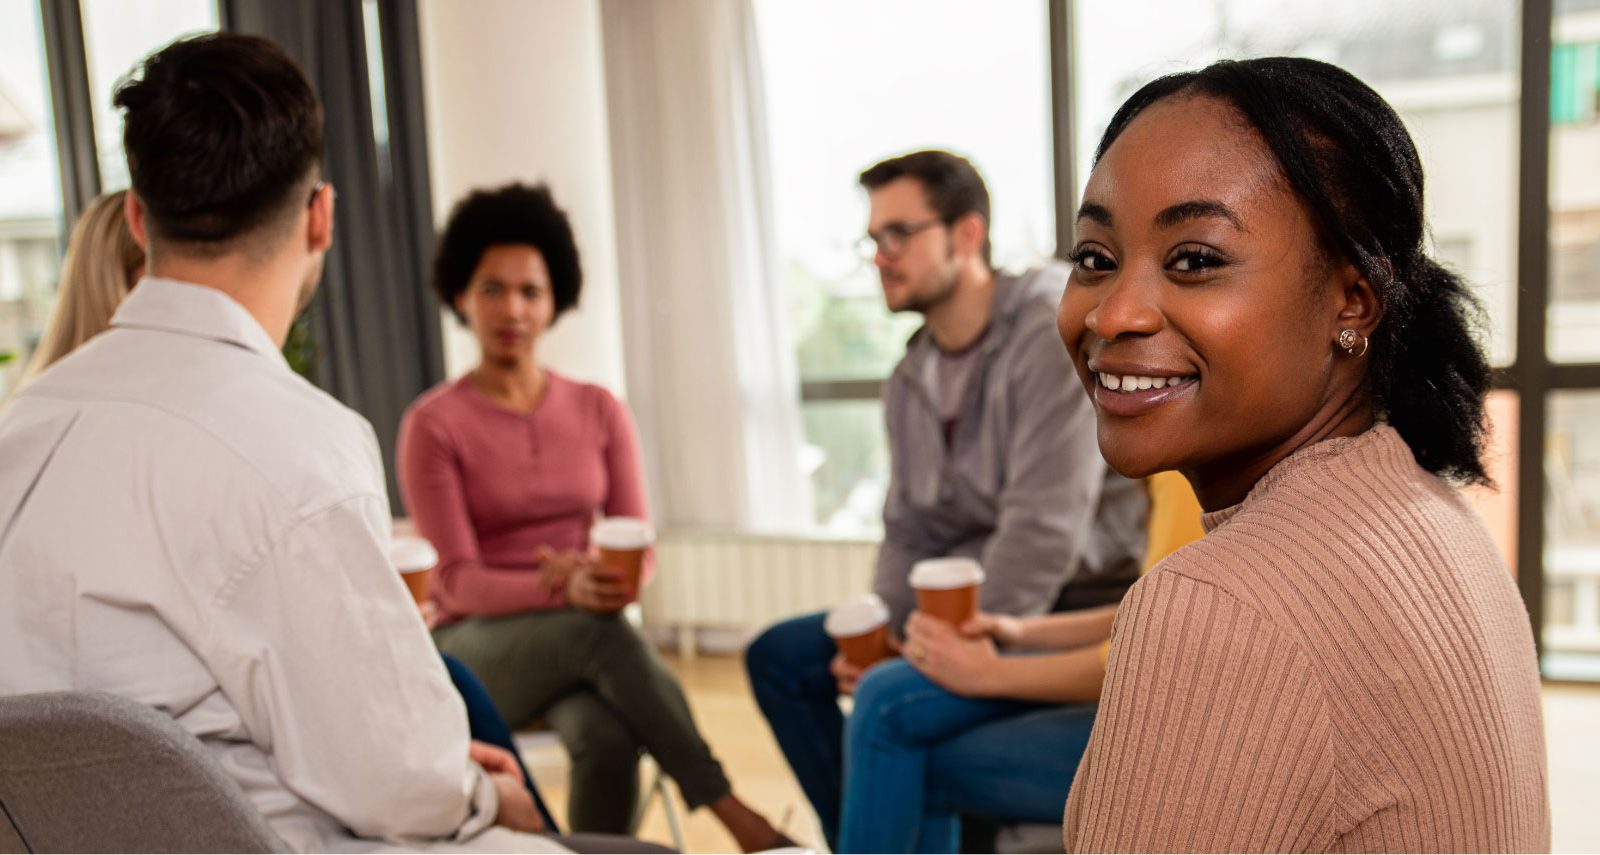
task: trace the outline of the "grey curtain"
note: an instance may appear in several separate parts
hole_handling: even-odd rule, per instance
[[[300,62],[323,100],[326,116],[325,174],[338,190],[334,241],[318,295],[307,315],[313,356],[309,375],[315,383],[372,421],[382,449],[395,513],[404,513],[394,478],[394,445],[400,417],[410,401],[444,376],[439,312],[425,284],[434,241],[415,0],[377,0],[365,11],[377,13],[381,34],[384,92],[380,111],[387,115],[387,143],[376,135],[362,0],[223,0],[220,5],[223,28],[270,37]]]

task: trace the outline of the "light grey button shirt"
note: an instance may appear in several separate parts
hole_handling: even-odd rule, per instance
[[[292,372],[266,332],[242,306],[216,289],[148,277],[136,287],[103,333],[39,377],[0,413],[0,694],[99,689],[162,708],[206,744],[287,843],[297,850],[352,851],[389,848],[552,848],[546,840],[505,833],[480,834],[497,814],[494,786],[469,758],[466,715],[416,610],[387,558],[391,523],[378,448],[369,423]]]

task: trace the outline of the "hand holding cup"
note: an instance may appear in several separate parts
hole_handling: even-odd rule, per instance
[[[1020,619],[1012,615],[979,612],[976,616],[958,627],[962,634],[969,638],[977,638],[986,636],[993,639],[995,643],[1004,646],[1014,646],[1021,643],[1024,633],[1024,625]]]
[[[626,573],[593,560],[589,559],[576,565],[567,580],[566,591],[568,601],[575,607],[597,614],[608,615],[617,613],[634,600],[634,589],[629,583]]]
[[[907,623],[907,638],[904,648],[907,660],[920,672],[938,685],[955,694],[971,697],[990,696],[998,652],[992,639],[987,634],[970,635],[947,621],[921,612],[913,612]]]

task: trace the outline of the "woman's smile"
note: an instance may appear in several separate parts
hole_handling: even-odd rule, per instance
[[[1094,400],[1097,407],[1108,415],[1126,417],[1142,415],[1166,404],[1191,398],[1199,389],[1199,375],[1175,376],[1096,373],[1097,382],[1094,391]]]

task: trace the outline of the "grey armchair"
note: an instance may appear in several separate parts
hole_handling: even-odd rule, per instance
[[[229,778],[201,744],[170,717],[149,706],[104,693],[62,692],[0,697],[0,853],[43,852],[283,852],[288,851],[234,781]]]

